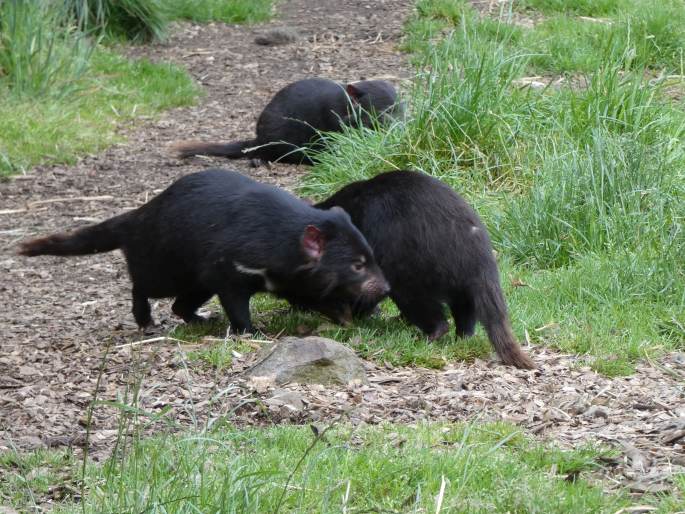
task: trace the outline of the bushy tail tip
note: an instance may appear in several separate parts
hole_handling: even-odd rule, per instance
[[[530,357],[514,341],[513,344],[508,345],[505,351],[502,351],[499,355],[504,364],[513,366],[522,369],[537,369],[538,367]]]
[[[49,236],[33,239],[20,244],[17,253],[20,255],[32,257],[32,256],[47,255],[58,255],[61,253],[58,253],[68,238],[63,234],[55,234]]]
[[[170,146],[169,151],[178,158],[187,158],[197,155],[216,156],[236,159],[250,157],[252,156],[252,152],[243,152],[244,149],[254,145],[254,141],[249,140],[247,141],[237,141],[229,143],[209,143],[197,141],[186,141],[176,143]]]
[[[479,288],[479,292],[476,296],[476,307],[479,319],[486,330],[488,337],[496,352],[504,364],[523,369],[533,369],[537,367],[530,357],[522,350],[512,332],[509,321],[506,304],[496,273],[484,278]]]
[[[173,143],[169,148],[169,152],[176,157],[180,159],[187,158],[198,154],[198,149],[203,143],[199,142],[189,141]]]
[[[486,331],[490,340],[498,355],[504,364],[513,366],[523,369],[536,369],[537,367],[530,357],[521,349],[512,332],[505,314],[500,311],[495,319],[492,312],[490,318],[485,325]]]
[[[41,255],[71,256],[92,254],[112,251],[120,247],[123,240],[130,214],[125,213],[100,223],[85,227],[69,233],[57,233],[23,242],[19,246],[17,254],[31,257]]]

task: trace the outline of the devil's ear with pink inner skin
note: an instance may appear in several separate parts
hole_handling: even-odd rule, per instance
[[[347,93],[349,96],[353,101],[358,102],[361,95],[361,93],[357,87],[354,84],[350,83],[351,84],[347,84],[346,89]]]
[[[312,225],[308,225],[305,229],[301,241],[301,247],[307,257],[312,260],[319,261],[323,255],[326,241],[325,236],[320,229]]]

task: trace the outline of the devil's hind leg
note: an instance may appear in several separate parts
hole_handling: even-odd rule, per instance
[[[460,292],[453,295],[449,303],[451,312],[455,323],[455,331],[458,338],[471,337],[474,333],[477,320],[474,299],[466,292]]]
[[[140,291],[139,288],[134,287],[132,291],[132,312],[136,322],[139,327],[142,328],[146,327],[152,324],[151,311],[147,295]]]
[[[403,317],[409,322],[417,326],[427,335],[429,340],[437,340],[448,332],[449,326],[445,318],[443,306],[437,299],[426,296],[414,296],[410,298],[403,295],[393,295],[392,298],[398,307]]]
[[[178,295],[172,306],[172,312],[183,319],[187,323],[196,323],[206,321],[204,318],[196,314],[197,309],[202,306],[205,302],[211,298],[212,293],[202,290],[193,290]]]

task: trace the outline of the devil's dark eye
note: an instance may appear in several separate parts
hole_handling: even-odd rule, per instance
[[[354,272],[358,273],[362,272],[365,268],[365,262],[366,261],[361,260],[357,261],[352,264],[352,268]]]

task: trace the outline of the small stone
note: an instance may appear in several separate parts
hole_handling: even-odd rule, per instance
[[[95,421],[92,417],[90,420],[88,416],[89,415],[85,414],[78,419],[78,424],[86,428],[90,426],[92,427],[95,423]]]
[[[248,385],[258,393],[262,394],[264,393],[274,386],[274,381],[273,377],[269,376],[256,376],[251,378]]]
[[[677,352],[672,355],[673,362],[678,366],[681,367],[685,367],[685,353],[681,352]]]
[[[594,405],[587,409],[582,416],[590,418],[609,418],[609,413],[608,409],[602,406]]]
[[[628,443],[623,443],[622,445],[626,456],[630,461],[632,470],[642,473],[644,473],[650,468],[651,462],[651,458],[646,454],[642,452],[632,445]]]
[[[277,407],[283,406],[294,412],[298,412],[304,409],[303,397],[299,393],[282,389],[277,389],[272,395],[272,396],[263,402],[267,405]]]
[[[23,365],[21,366],[20,366],[18,371],[21,376],[27,377],[40,376],[40,372],[35,367],[28,365]]]
[[[274,28],[263,33],[254,38],[254,42],[259,45],[268,46],[285,45],[293,42],[298,39],[298,33],[292,29],[283,27],[279,28]]]

